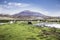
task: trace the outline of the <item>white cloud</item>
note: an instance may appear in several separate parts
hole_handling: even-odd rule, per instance
[[[0,4],[0,6],[2,6],[4,8],[11,8],[9,9],[14,8],[19,8],[31,6],[29,5],[31,4],[23,3],[11,2],[7,3],[7,1],[4,1],[5,4]]]
[[[30,6],[30,4],[24,3],[10,2],[8,4],[7,1],[5,1],[3,2],[7,4],[0,4],[0,13],[2,13],[7,14],[5,13],[10,14],[18,13],[21,9],[22,10],[21,8],[24,8]]]
[[[7,8],[11,8],[18,7],[25,7],[29,6],[29,4],[23,3],[18,3],[14,2],[10,2],[6,5],[3,5]]]
[[[21,6],[23,4],[21,3],[15,3],[9,2],[8,5],[10,6],[14,6],[12,5],[17,6]]]

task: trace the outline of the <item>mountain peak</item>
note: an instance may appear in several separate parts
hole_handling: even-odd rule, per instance
[[[24,10],[24,12],[32,12],[29,10]]]
[[[41,17],[45,17],[45,15],[41,13],[28,10],[24,10],[24,11],[18,13],[13,16],[30,16]]]
[[[30,10],[25,10],[19,13],[29,13],[27,14],[31,13],[29,14],[33,13],[37,13],[39,12],[34,12]]]

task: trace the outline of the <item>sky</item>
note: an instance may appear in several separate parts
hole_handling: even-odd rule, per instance
[[[41,13],[45,15],[52,16],[60,16],[60,0],[0,0],[0,14],[12,14],[10,15],[18,13],[22,11],[27,10],[33,11]]]

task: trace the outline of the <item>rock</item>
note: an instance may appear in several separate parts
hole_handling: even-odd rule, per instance
[[[33,23],[29,21],[28,24],[32,24]]]

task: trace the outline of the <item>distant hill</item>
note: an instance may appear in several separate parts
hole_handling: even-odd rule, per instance
[[[7,20],[9,18],[11,18],[22,20],[33,20],[37,19],[35,20],[40,19],[60,19],[60,17],[54,17],[48,16],[38,12],[28,11],[30,10],[24,10],[24,11],[17,13],[13,15],[4,14],[0,14],[0,18],[4,19],[6,16]],[[7,17],[8,17],[8,18],[7,18]]]
[[[12,20],[15,19],[11,16],[13,15],[4,14],[0,14],[0,20]]]
[[[11,17],[11,15],[5,14],[0,14],[0,17]]]
[[[46,16],[40,13],[27,10],[26,10],[24,11],[23,11],[14,15],[15,16]]]
[[[37,12],[29,11],[30,10],[25,10],[23,11],[13,15],[13,17],[20,18],[25,18],[23,19],[28,18],[26,19],[30,18],[32,19],[39,18],[37,19],[43,18],[47,18],[49,17],[41,13]]]

